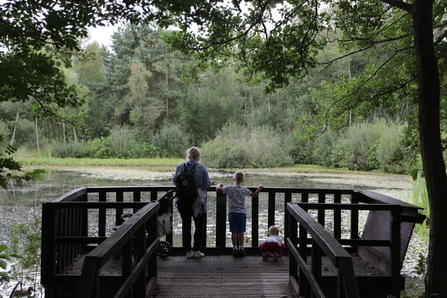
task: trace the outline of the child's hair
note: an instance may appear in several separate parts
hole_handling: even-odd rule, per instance
[[[268,233],[269,237],[270,235],[274,235],[278,236],[280,231],[279,230],[276,226],[270,226],[269,231],[268,229]]]
[[[237,182],[242,182],[244,179],[244,173],[240,171],[238,171],[234,173],[233,177],[236,181]]]

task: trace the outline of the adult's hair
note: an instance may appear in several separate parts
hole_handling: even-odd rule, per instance
[[[201,154],[199,148],[195,147],[190,147],[186,152],[186,159],[189,160],[199,161],[200,160],[200,156]]]
[[[233,178],[238,182],[243,182],[244,180],[244,173],[240,171],[238,171],[234,173]]]

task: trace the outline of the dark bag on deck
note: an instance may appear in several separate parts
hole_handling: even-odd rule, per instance
[[[176,178],[177,196],[180,199],[190,200],[192,201],[197,198],[198,194],[196,183],[194,175],[194,169],[198,163],[197,163],[188,170],[187,163],[183,163],[184,169]]]

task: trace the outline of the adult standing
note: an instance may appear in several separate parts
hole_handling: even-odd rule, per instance
[[[200,150],[196,147],[191,147],[186,152],[186,162],[182,163],[177,166],[173,177],[173,181],[176,186],[176,177],[184,171],[186,166],[189,170],[193,169],[196,185],[198,189],[198,195],[195,200],[183,199],[179,196],[176,200],[176,205],[181,216],[182,222],[182,242],[183,246],[186,251],[186,258],[199,258],[204,257],[204,253],[200,252],[200,245],[205,234],[205,214],[207,211],[207,200],[206,192],[212,184],[210,180],[208,170],[205,165],[200,163],[200,159],[201,155]],[[192,234],[191,236],[192,220],[194,220],[195,227],[193,247],[191,245]]]

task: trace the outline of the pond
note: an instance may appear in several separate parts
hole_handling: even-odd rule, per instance
[[[11,236],[10,227],[11,223],[29,223],[36,217],[41,217],[41,204],[53,200],[67,192],[80,187],[103,186],[172,186],[172,172],[123,167],[73,167],[71,168],[51,168],[43,175],[42,179],[21,184],[13,184],[6,190],[0,190],[0,210],[2,217],[0,224],[0,243],[8,244]],[[262,184],[266,187],[290,187],[370,190],[409,202],[412,191],[412,182],[410,177],[405,175],[392,175],[373,173],[341,171],[328,171],[324,172],[302,171],[292,168],[288,169],[245,169],[246,176],[244,186],[252,187]],[[210,178],[220,183],[228,184],[232,183],[233,170],[216,170],[210,169]],[[174,220],[174,246],[180,246],[181,223],[175,219]],[[208,216],[213,216],[212,207]],[[208,235],[213,233],[208,226]],[[416,259],[416,257],[410,255],[409,259]],[[179,216],[174,214],[174,218],[179,218]],[[228,237],[227,244],[231,243]],[[412,271],[412,268],[404,270]]]
[[[0,190],[0,209],[2,216],[0,223],[0,243],[7,243],[10,236],[9,227],[11,222],[25,223],[30,221],[35,216],[40,216],[42,203],[51,201],[63,194],[79,187],[96,186],[172,186],[172,173],[123,167],[75,167],[74,168],[48,169],[41,180],[26,182],[19,185],[13,184],[6,190]],[[314,188],[352,189],[372,190],[407,202],[411,196],[412,183],[410,176],[400,175],[392,175],[358,172],[302,172],[290,169],[247,169],[244,186],[256,186],[261,183],[266,187],[291,187]],[[234,171],[210,170],[210,179],[229,185]]]

